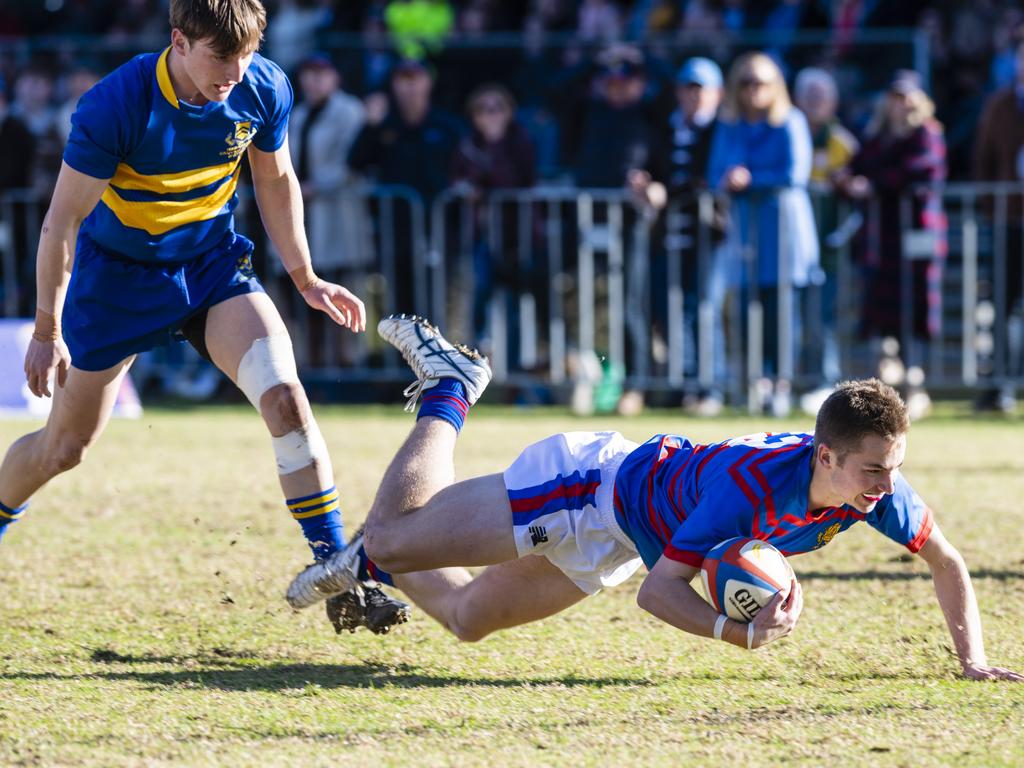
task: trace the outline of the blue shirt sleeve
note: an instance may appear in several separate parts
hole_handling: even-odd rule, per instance
[[[131,129],[130,117],[126,113],[123,100],[118,94],[118,87],[105,79],[82,96],[71,119],[71,129],[63,158],[65,163],[79,172],[98,179],[109,179],[113,177],[118,165],[129,152]]]
[[[933,526],[933,517],[931,511],[900,473],[896,478],[894,492],[882,498],[866,518],[868,524],[894,541],[905,546],[913,553],[918,552],[928,539]]]
[[[258,132],[252,144],[259,150],[266,152],[274,152],[281,148],[287,138],[289,119],[294,101],[294,93],[291,85],[287,77],[281,69],[275,65],[271,64],[273,76],[267,90],[268,108],[267,124],[264,130]]]

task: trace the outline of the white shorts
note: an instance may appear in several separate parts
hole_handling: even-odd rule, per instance
[[[543,555],[587,594],[593,594],[604,588],[618,585],[634,574],[642,563],[635,547],[616,522],[613,505],[615,476],[622,461],[638,446],[616,432],[573,432],[558,434],[527,447],[503,475],[512,508],[515,541],[519,557],[534,554]]]

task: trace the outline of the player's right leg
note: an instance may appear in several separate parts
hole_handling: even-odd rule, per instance
[[[490,381],[491,371],[479,354],[450,345],[433,326],[420,318],[401,315],[383,319],[378,331],[401,351],[417,377],[408,407],[424,396],[415,428],[399,450],[385,474],[368,517],[365,547],[357,540],[337,555],[298,574],[286,594],[292,607],[302,608],[341,591],[348,573],[379,575],[382,569],[384,583],[390,583],[390,565],[402,571],[424,570],[455,565],[488,565],[517,558],[509,498],[500,474],[477,478],[454,485],[454,446],[468,409]],[[387,562],[379,571],[375,566],[373,548]]]
[[[53,477],[78,465],[82,460],[88,448],[99,437],[110,418],[122,380],[133,361],[132,357],[110,368],[100,371],[86,371],[71,366],[63,387],[55,387],[53,407],[46,424],[41,430],[25,435],[12,444],[0,465],[0,538],[8,525],[21,517],[30,497]]]

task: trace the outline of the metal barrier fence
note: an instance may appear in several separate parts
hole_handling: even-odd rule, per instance
[[[392,187],[346,189],[330,211],[347,206],[372,227],[369,235],[326,244],[334,252],[349,251],[356,256],[318,270],[362,291],[373,316],[392,311],[413,311],[437,319],[453,336],[487,347],[498,381],[511,385],[560,387],[586,373],[588,361],[603,358],[608,370],[624,372],[624,386],[647,390],[713,390],[756,411],[764,404],[759,387],[766,378],[801,391],[845,377],[875,373],[881,345],[861,336],[862,312],[872,298],[863,292],[864,252],[896,261],[898,337],[903,364],[920,368],[930,389],[950,390],[1021,383],[1021,296],[1024,292],[1024,183],[946,184],[909,190],[900,198],[896,246],[880,244],[883,210],[877,199],[860,204],[817,193],[812,196],[824,266],[797,275],[792,259],[779,258],[776,274],[762,264],[767,230],[756,212],[792,192],[783,189],[729,201],[707,194],[659,213],[639,206],[625,190],[535,189],[494,191],[484,198],[452,188],[427,205],[412,189]],[[315,331],[316,316],[287,297],[287,282],[265,254],[256,265],[292,329],[300,362],[308,374],[332,378],[391,379],[407,376],[397,357],[370,336],[341,354],[328,330]],[[45,202],[29,192],[0,194],[0,288],[5,316],[30,315],[34,304],[34,252]],[[921,264],[942,270],[935,297],[943,301],[939,332],[926,341],[915,332],[916,276]],[[948,223],[948,250],[939,234],[913,228],[915,206],[925,194],[940,202]],[[781,253],[793,252],[793,224],[780,214],[773,247]],[[244,200],[237,213],[240,232],[262,234],[255,207]],[[326,257],[314,244],[314,261]]]

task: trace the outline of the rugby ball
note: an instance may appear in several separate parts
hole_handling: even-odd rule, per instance
[[[793,575],[792,568],[782,553],[769,543],[753,538],[738,537],[724,541],[708,552],[702,564],[701,575],[705,594],[709,603],[719,612],[738,622],[749,623],[761,608],[765,606],[778,591],[788,589]]]

